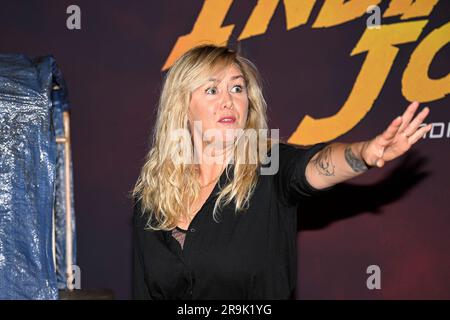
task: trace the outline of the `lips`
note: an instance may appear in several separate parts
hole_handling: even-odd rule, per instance
[[[232,124],[236,122],[236,117],[232,116],[223,116],[225,117],[221,117],[218,121],[219,123],[228,124]]]

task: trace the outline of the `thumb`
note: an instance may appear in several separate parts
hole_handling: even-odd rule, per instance
[[[376,166],[380,168],[384,166],[385,162],[383,159],[378,159],[376,162]]]

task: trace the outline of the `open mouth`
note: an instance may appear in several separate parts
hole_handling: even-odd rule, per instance
[[[236,122],[236,118],[233,116],[228,116],[220,118],[218,122],[224,124],[234,124]]]

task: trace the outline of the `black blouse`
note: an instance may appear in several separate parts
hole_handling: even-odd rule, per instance
[[[140,202],[136,203],[134,208],[133,289],[133,298],[138,299],[288,299],[292,296],[296,284],[297,264],[297,206],[301,199],[323,191],[314,188],[306,181],[305,168],[312,156],[328,144],[322,143],[307,149],[284,144],[279,144],[279,171],[274,175],[260,175],[248,209],[244,212],[234,213],[234,203],[224,206],[218,215],[218,222],[214,221],[212,213],[217,193],[227,180],[225,171],[208,199],[189,225],[182,250],[179,242],[173,237],[171,231],[155,231],[144,229],[148,216],[140,214]]]

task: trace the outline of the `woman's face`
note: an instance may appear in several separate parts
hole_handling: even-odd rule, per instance
[[[189,108],[189,123],[191,128],[191,132],[202,134],[209,130],[209,134],[213,133],[214,137],[219,137],[224,141],[229,141],[235,137],[234,129],[244,129],[246,123],[249,103],[248,98],[245,81],[241,70],[235,65],[230,65],[218,73],[211,76],[209,81],[192,92]],[[201,128],[197,125],[201,124]]]

